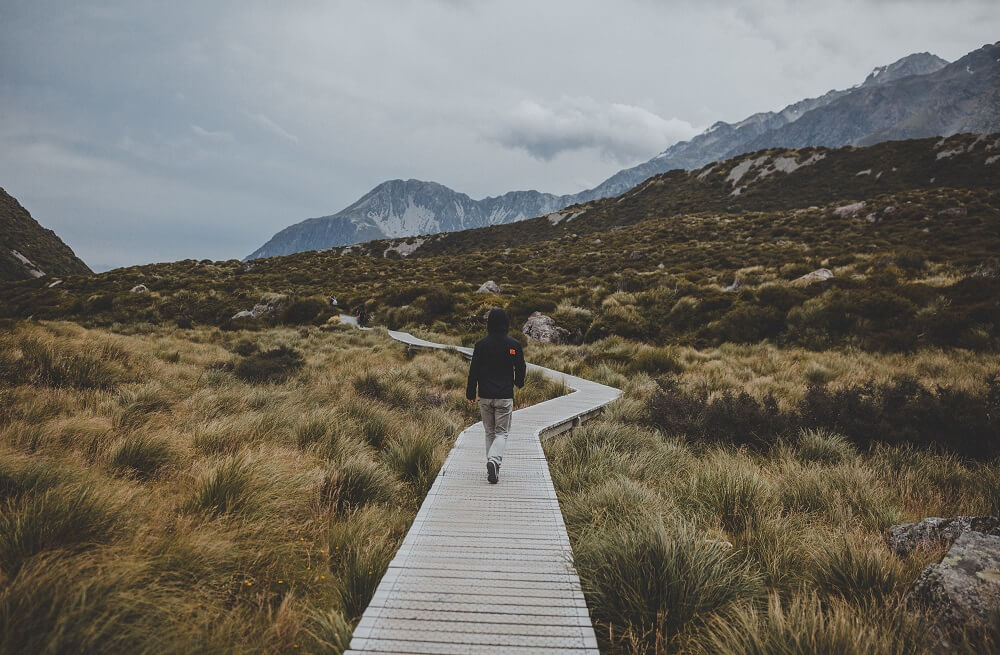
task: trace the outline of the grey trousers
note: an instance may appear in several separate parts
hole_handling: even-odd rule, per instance
[[[502,460],[511,423],[513,408],[513,399],[480,399],[479,403],[485,434],[485,442],[487,457],[487,461],[492,461],[499,465]]]

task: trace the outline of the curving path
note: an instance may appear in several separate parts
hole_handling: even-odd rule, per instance
[[[486,482],[484,436],[481,422],[461,432],[355,631],[347,653],[452,654],[497,653],[598,654],[594,632],[572,560],[571,548],[540,440],[580,424],[620,395],[620,390],[531,364],[528,368],[565,383],[573,393],[515,411],[498,486]],[[452,349],[470,357],[472,349],[433,343],[402,332],[388,331],[390,337],[414,348]],[[342,316],[341,321],[357,325],[352,317]]]

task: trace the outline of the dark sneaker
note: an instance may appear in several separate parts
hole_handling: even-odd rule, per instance
[[[487,478],[489,483],[494,484],[498,483],[498,467],[496,463],[490,460],[487,464]]]

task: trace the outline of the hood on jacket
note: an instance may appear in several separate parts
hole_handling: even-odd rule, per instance
[[[494,308],[489,313],[487,319],[487,331],[492,334],[506,334],[509,328],[509,320],[505,312],[502,308]]]

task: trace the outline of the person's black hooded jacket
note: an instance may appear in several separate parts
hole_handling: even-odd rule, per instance
[[[515,339],[507,335],[509,321],[503,309],[497,308],[491,310],[487,318],[488,335],[476,343],[470,368],[467,387],[467,399],[475,400],[478,386],[478,397],[488,399],[500,399],[513,398],[514,385],[520,388],[524,386],[526,367],[521,344]]]

